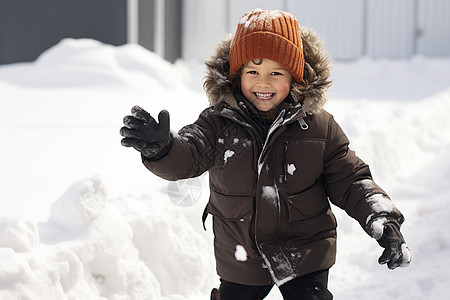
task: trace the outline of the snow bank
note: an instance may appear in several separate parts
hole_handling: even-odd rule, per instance
[[[105,193],[105,188],[100,178],[94,177],[74,183],[61,198],[52,205],[49,220],[39,224],[39,238],[36,225],[19,219],[4,217],[0,218],[0,227],[2,234],[0,238],[0,289],[0,299],[19,299],[27,295],[32,299],[186,299],[182,294],[188,292],[194,300],[197,291],[204,291],[214,284],[211,274],[214,270],[214,261],[211,255],[205,255],[210,249],[209,236],[201,231],[201,223],[197,209],[181,208],[169,204],[166,194],[156,192],[139,198],[124,196],[111,201]]]
[[[189,300],[208,299],[211,288],[218,285],[213,255],[210,223],[206,233],[202,230],[201,215],[208,196],[207,177],[200,177],[195,184],[195,199],[186,207],[174,205],[180,201],[173,194],[185,192],[191,185],[182,183],[177,187],[154,176],[141,165],[138,153],[121,146],[119,131],[123,117],[136,103],[156,115],[163,107],[170,111],[173,130],[193,121],[208,103],[201,88],[202,65],[180,61],[173,65],[136,45],[113,47],[95,41],[67,39],[47,51],[36,62],[0,66],[0,140],[0,200],[3,208],[0,217],[0,299],[121,299]],[[331,269],[329,286],[336,299],[445,299],[450,279],[446,266],[450,263],[450,237],[446,231],[450,209],[450,123],[447,113],[450,109],[450,60],[418,58],[408,61],[374,61],[366,59],[350,63],[336,63],[328,108],[350,137],[352,148],[370,165],[377,182],[386,189],[407,219],[402,230],[412,252],[411,267],[392,271],[376,263],[382,252],[377,243],[365,234],[358,224],[335,207],[339,223],[337,264]],[[245,253],[238,246],[235,258],[245,260]],[[275,288],[267,299],[282,299]]]

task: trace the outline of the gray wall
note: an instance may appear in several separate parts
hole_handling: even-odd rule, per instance
[[[183,20],[182,17],[182,0],[165,0],[164,33],[165,31],[164,48],[164,58],[172,62],[181,57],[182,40],[181,33],[181,28]]]
[[[156,27],[154,23],[154,16],[156,12],[155,1],[153,0],[139,0],[138,3],[138,43],[151,51],[155,51],[155,44],[154,39]]]
[[[131,24],[137,24],[137,38],[136,42],[172,62],[181,57],[188,60],[205,60],[211,55],[218,41],[222,40],[227,32],[234,32],[237,20],[245,12],[256,7],[267,9],[282,9],[294,13],[301,25],[314,28],[321,34],[332,57],[337,60],[355,59],[365,56],[371,57],[404,58],[420,55],[439,57],[450,57],[450,0],[269,0],[130,0],[137,1],[136,21],[132,18],[128,19],[128,0],[0,0],[0,64],[34,60],[44,51],[66,37],[81,38],[91,38],[113,45],[120,45],[129,41],[127,28]]]
[[[161,1],[155,0],[138,0],[137,12],[138,20],[138,43],[146,48],[159,54],[167,60],[173,62],[178,58],[182,57],[182,29],[183,15],[182,17],[183,4],[183,0],[165,0]]]
[[[364,56],[374,58],[410,58],[416,55],[421,55],[433,57],[450,57],[450,0],[244,0],[184,0],[183,43],[183,58],[190,60],[205,60],[212,54],[214,47],[218,41],[224,38],[226,32],[234,33],[237,22],[241,15],[249,10],[254,8],[287,10],[296,16],[301,26],[314,28],[322,36],[329,53],[336,60],[351,60],[360,58]]]
[[[63,38],[67,37],[80,38],[92,38],[113,45],[119,45],[127,42],[127,0],[0,0],[0,64],[28,61],[33,61],[45,50],[59,42]]]

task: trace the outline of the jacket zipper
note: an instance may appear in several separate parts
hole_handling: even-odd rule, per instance
[[[287,157],[288,147],[288,143],[286,140],[283,144],[283,155],[282,159],[283,177],[283,182],[286,183],[287,183],[288,172]]]

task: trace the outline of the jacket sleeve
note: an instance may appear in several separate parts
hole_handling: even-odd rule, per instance
[[[214,117],[209,107],[203,111],[195,123],[185,126],[177,133],[173,134],[173,143],[171,148],[165,156],[158,160],[154,161],[142,157],[143,164],[153,173],[160,177],[170,181],[195,177],[200,175],[210,168],[214,164],[215,150],[215,134]]]
[[[400,211],[396,208],[385,191],[374,182],[368,165],[363,162],[353,151],[349,149],[349,143],[348,139],[341,128],[336,122],[332,116],[330,116],[328,127],[327,143],[325,151],[323,176],[325,185],[329,198],[332,203],[345,210],[347,214],[356,219],[367,233],[374,238],[378,240],[382,234],[385,222],[395,222],[399,225],[403,224],[404,218]]]

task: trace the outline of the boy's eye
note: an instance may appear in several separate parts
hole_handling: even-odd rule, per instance
[[[257,74],[257,71],[248,71],[245,73],[250,74]]]
[[[284,75],[282,73],[278,72],[272,72],[271,75]]]

